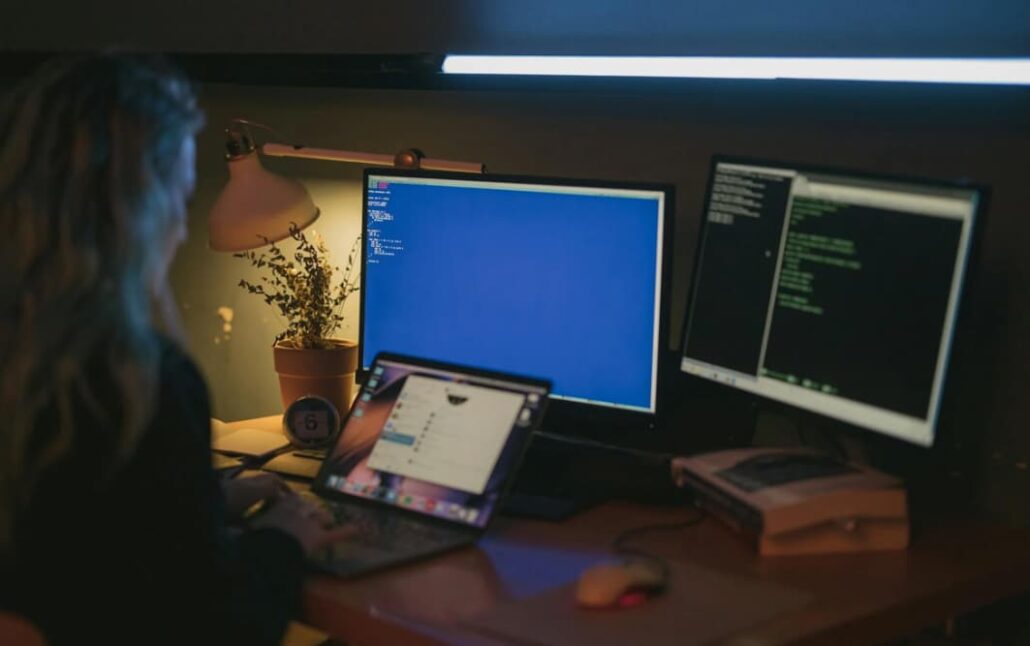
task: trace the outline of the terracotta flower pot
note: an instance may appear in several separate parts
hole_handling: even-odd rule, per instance
[[[321,349],[297,348],[277,343],[273,348],[275,369],[279,376],[281,396],[284,409],[297,399],[306,395],[318,395],[332,402],[342,416],[346,414],[351,404],[357,365],[357,345],[354,341],[331,339],[329,348]]]

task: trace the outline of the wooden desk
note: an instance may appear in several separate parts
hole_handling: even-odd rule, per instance
[[[499,518],[479,546],[349,581],[313,574],[305,589],[304,621],[352,644],[436,643],[647,643],[816,644],[873,643],[903,636],[990,603],[1030,589],[1030,532],[966,521],[943,523],[914,531],[911,549],[901,552],[859,555],[759,558],[751,548],[717,521],[709,518],[690,528],[648,534],[633,544],[668,558],[673,570],[667,592],[639,607],[616,611],[588,611],[574,607],[571,590],[581,569],[607,558],[611,539],[627,528],[689,519],[694,511],[612,501],[561,524]]]
[[[611,502],[562,524],[500,519],[480,546],[352,581],[313,576],[306,589],[305,621],[353,643],[570,643],[587,637],[596,645],[608,634],[614,643],[704,643],[712,639],[733,644],[809,644],[872,643],[897,638],[1030,588],[1030,532],[971,524],[941,526],[916,534],[909,551],[879,554],[762,559],[713,518],[691,528],[651,534],[636,543],[672,560],[673,573],[668,592],[640,607],[616,611],[588,611],[574,608],[571,587],[582,568],[606,557],[607,546],[618,532],[629,527],[687,519],[690,512]],[[760,620],[713,637],[710,623],[728,625],[749,615]],[[691,607],[712,610],[712,593],[722,594],[721,615],[691,616]],[[786,611],[761,619],[761,609],[782,604],[784,595],[792,598]]]

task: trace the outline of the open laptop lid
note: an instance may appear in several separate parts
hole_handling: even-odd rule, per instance
[[[366,381],[352,407],[335,446],[327,456],[312,488],[318,493],[359,499],[397,508],[469,528],[485,529],[510,476],[515,471],[530,437],[542,419],[551,385],[547,381],[379,352],[375,358]]]

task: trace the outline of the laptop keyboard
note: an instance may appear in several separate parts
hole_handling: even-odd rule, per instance
[[[438,546],[442,544],[462,542],[469,540],[465,533],[431,525],[384,510],[380,510],[326,500],[312,494],[311,499],[329,511],[337,524],[350,526],[356,528],[356,534],[346,541],[384,549],[409,551]]]

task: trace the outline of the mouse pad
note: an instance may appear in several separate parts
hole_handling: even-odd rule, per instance
[[[650,644],[704,644],[723,641],[736,633],[807,605],[814,597],[810,594],[775,583],[757,581],[723,573],[690,563],[670,563],[670,582],[665,592],[636,607],[614,610],[589,610],[578,607],[574,600],[575,581],[535,596],[499,605],[487,613],[465,621],[465,625],[483,635],[503,640],[539,644],[589,643],[593,645],[620,645],[637,641]]]

